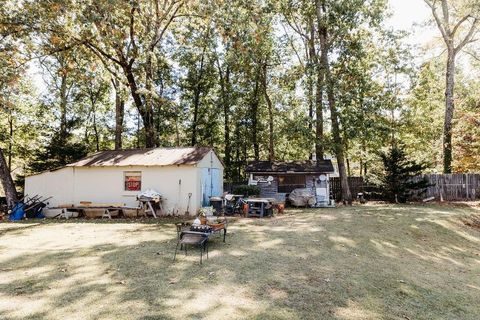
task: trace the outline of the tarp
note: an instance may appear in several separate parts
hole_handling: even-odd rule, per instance
[[[315,205],[316,201],[315,197],[309,189],[305,188],[300,188],[302,189],[294,189],[289,195],[289,199],[291,204],[294,206],[301,207],[299,206],[311,207]]]
[[[11,221],[15,221],[22,220],[24,217],[25,213],[24,208],[25,210],[25,205],[22,203],[17,203],[13,208],[10,214],[9,220],[10,219]]]
[[[158,192],[152,189],[147,189],[147,190],[143,192],[138,196],[138,200],[143,201],[154,201],[158,203],[162,199],[162,195]]]

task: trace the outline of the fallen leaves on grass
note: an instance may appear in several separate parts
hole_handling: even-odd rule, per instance
[[[480,229],[480,215],[472,215],[470,216],[462,219],[462,222],[467,226],[475,228]]]

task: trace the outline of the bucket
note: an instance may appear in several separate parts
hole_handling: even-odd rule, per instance
[[[280,204],[277,204],[278,213],[281,214],[285,213],[284,212],[285,206],[283,203],[278,203]]]
[[[245,216],[247,216],[249,211],[249,206],[246,202],[243,206],[243,212]]]

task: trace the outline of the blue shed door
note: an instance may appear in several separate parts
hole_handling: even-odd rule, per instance
[[[215,196],[221,196],[221,186],[220,184],[222,180],[220,178],[220,170],[215,168],[202,168],[201,171],[202,195],[202,206],[208,206],[210,201],[209,202],[210,197]]]

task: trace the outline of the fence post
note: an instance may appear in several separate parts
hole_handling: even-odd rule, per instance
[[[467,172],[466,176],[466,180],[465,178],[466,184],[466,197],[468,201],[469,199],[469,175]]]

